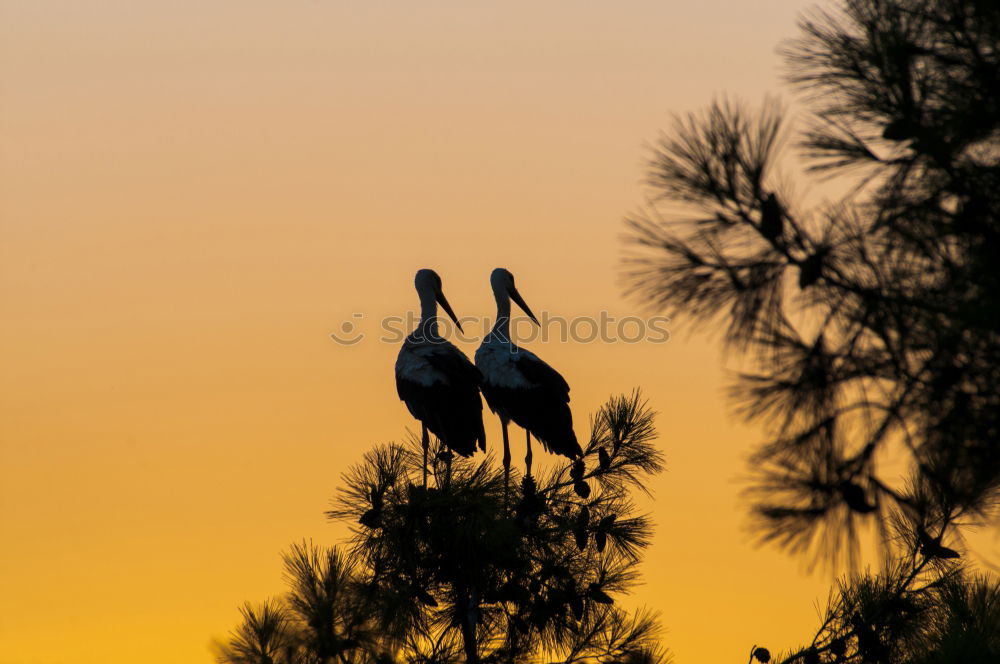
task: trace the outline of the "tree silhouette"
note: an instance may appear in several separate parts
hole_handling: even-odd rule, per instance
[[[520,488],[515,497],[506,495],[504,471],[491,455],[473,459],[451,458],[443,446],[431,457],[429,485],[423,486],[423,449],[420,441],[376,446],[348,473],[328,515],[351,525],[352,537],[341,549],[324,550],[302,543],[284,556],[289,593],[280,604],[266,604],[273,627],[262,633],[258,612],[245,609],[243,623],[218,650],[219,660],[231,664],[296,664],[337,662],[451,662],[464,661],[660,662],[666,659],[657,642],[658,622],[649,611],[627,612],[614,602],[636,579],[636,565],[652,530],[647,518],[638,514],[630,495],[662,468],[662,455],[651,445],[655,435],[652,414],[638,393],[611,399],[591,421],[591,436],[581,461],[531,477],[513,476]]]
[[[724,320],[724,343],[748,362],[731,391],[737,408],[748,420],[764,423],[770,435],[751,460],[754,480],[748,492],[759,536],[817,563],[856,562],[858,532],[874,526],[885,558],[881,574],[857,576],[835,595],[827,623],[808,647],[789,656],[804,661],[931,661],[952,646],[964,606],[983,624],[996,620],[996,580],[971,577],[960,569],[964,530],[993,517],[1000,490],[1000,287],[1000,94],[1000,4],[983,0],[845,0],[836,11],[815,11],[800,21],[801,37],[784,48],[790,80],[815,112],[797,141],[811,174],[851,178],[849,193],[836,202],[808,207],[795,197],[779,170],[788,131],[781,106],[771,100],[756,114],[731,101],[714,103],[706,112],[677,119],[672,133],[658,140],[649,169],[649,182],[658,196],[648,213],[629,219],[629,236],[637,250],[625,265],[626,278],[633,295],[699,323]]]
[[[283,557],[288,593],[279,600],[268,600],[258,607],[246,604],[241,608],[241,622],[225,643],[217,643],[215,647],[218,661],[230,664],[323,664],[334,661],[349,664],[357,662],[388,661],[389,657],[381,647],[383,640],[375,631],[371,610],[362,602],[357,567],[339,549],[318,547],[310,541],[291,545]]]
[[[292,632],[286,612],[279,604],[270,599],[257,606],[247,603],[240,608],[242,621],[232,633],[228,642],[216,645],[218,659],[232,664],[272,664],[295,661],[289,658],[290,654],[294,653],[296,637]]]

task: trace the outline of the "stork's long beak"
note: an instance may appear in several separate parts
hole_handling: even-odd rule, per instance
[[[436,297],[438,302],[457,326],[457,329],[461,332],[465,333],[460,323],[448,302],[442,291],[438,290]]]
[[[531,319],[536,325],[541,326],[537,319],[516,289],[512,289],[510,293],[511,298]]]

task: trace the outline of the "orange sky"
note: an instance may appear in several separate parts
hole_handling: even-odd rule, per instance
[[[0,329],[0,533],[0,664],[209,663],[209,642],[235,625],[238,604],[282,591],[279,552],[303,536],[332,545],[343,532],[322,517],[342,473],[373,442],[400,439],[414,423],[396,398],[392,368],[398,348],[369,339],[353,348],[338,347],[327,336],[355,312],[365,313],[362,329],[374,335],[378,319],[416,308],[413,271],[424,266],[439,270],[449,299],[460,315],[492,315],[488,273],[496,265],[509,267],[534,311],[566,316],[636,313],[617,281],[622,216],[643,204],[643,146],[668,125],[670,112],[696,109],[724,91],[756,101],[779,88],[778,42],[793,33],[798,0],[671,2],[347,2],[342,0],[213,2],[0,0],[0,297],[4,322]],[[728,417],[718,340],[684,333],[686,320],[676,318],[667,345],[530,344],[570,380],[578,429],[609,394],[641,386],[657,410],[668,471],[654,483],[656,536],[644,566],[646,583],[632,599],[660,609],[677,662],[744,661],[753,643],[781,649],[811,635],[830,579],[803,574],[799,561],[750,545],[736,480],[759,433]],[[491,446],[500,438],[490,417]]]

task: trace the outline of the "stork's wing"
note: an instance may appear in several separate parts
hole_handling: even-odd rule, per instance
[[[554,369],[535,355],[521,349],[515,356],[514,362],[517,368],[532,385],[544,388],[546,392],[554,395],[558,394],[568,403],[570,399],[569,395],[570,387],[564,378]]]
[[[572,414],[569,405],[569,385],[557,371],[530,352],[521,349],[509,356],[514,368],[525,383],[508,385],[485,381],[482,386],[482,392],[491,408],[504,419],[508,418],[527,430],[541,442],[547,451],[575,459],[583,453],[573,429]]]
[[[485,436],[482,419],[482,403],[479,393],[482,376],[473,363],[459,350],[449,344],[440,344],[419,353],[419,359],[426,363],[426,367],[436,379],[430,384],[422,384],[397,371],[396,376],[397,393],[414,416],[421,421],[452,450],[464,456],[472,455],[477,447],[485,450]]]
[[[440,347],[442,352],[430,353],[427,358],[430,364],[436,369],[456,380],[471,391],[477,391],[483,379],[481,372],[467,356],[455,347],[450,345]]]

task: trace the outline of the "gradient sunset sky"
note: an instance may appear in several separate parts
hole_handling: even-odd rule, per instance
[[[373,443],[401,439],[417,426],[396,396],[392,372],[398,345],[377,342],[379,319],[417,309],[413,272],[431,266],[441,274],[449,300],[460,316],[492,316],[489,270],[505,265],[535,312],[570,317],[644,313],[619,284],[624,215],[639,209],[651,193],[642,186],[647,148],[674,113],[695,110],[725,92],[755,102],[782,89],[778,43],[794,34],[801,1],[438,2],[0,0],[0,438],[0,664],[209,664],[211,641],[235,626],[238,604],[281,593],[280,551],[303,537],[334,545],[345,532],[322,516],[342,474]],[[587,417],[610,395],[641,387],[656,410],[668,469],[652,487],[656,536],[643,565],[644,583],[628,601],[660,610],[676,662],[744,662],[751,644],[783,649],[811,636],[831,578],[806,574],[800,561],[753,545],[738,494],[746,457],[762,434],[732,418],[724,397],[726,375],[717,337],[687,333],[689,321],[677,316],[666,344],[528,343],[570,381],[578,434],[587,436]],[[366,340],[348,349],[329,339],[354,313]],[[498,423],[487,418],[491,449],[500,443]]]

